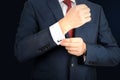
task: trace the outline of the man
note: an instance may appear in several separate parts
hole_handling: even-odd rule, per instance
[[[98,5],[90,2],[86,0],[71,0],[71,7],[70,7],[66,4],[64,0],[28,0],[25,4],[21,17],[19,26],[18,31],[16,37],[16,41],[15,54],[20,61],[29,61],[33,60],[34,64],[33,73],[32,78],[33,76],[33,80],[96,80],[96,70],[95,66],[114,66],[118,64],[120,60],[120,50],[117,44],[112,35],[110,30],[102,8]],[[68,33],[72,30],[72,36]]]

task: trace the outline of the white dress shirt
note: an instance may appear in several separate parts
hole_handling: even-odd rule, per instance
[[[49,29],[52,37],[54,41],[57,45],[60,45],[60,41],[63,39],[65,39],[65,35],[63,34],[59,24],[57,21],[56,23],[50,26]],[[63,12],[63,15],[66,15],[67,7],[67,5],[63,3],[65,2],[62,2],[65,0],[59,0],[60,5]],[[71,0],[72,6],[75,6],[76,4],[75,0]]]
[[[60,45],[60,41],[63,39],[65,39],[65,34],[64,36],[58,22],[56,23],[51,26],[50,26],[49,30],[50,28],[50,32],[54,41],[57,45]],[[62,9],[64,17],[66,15],[67,7],[67,5],[62,2],[65,0],[59,0],[60,5]],[[75,0],[71,0],[72,4],[72,7],[76,5],[76,4]],[[86,60],[86,56],[85,55],[83,56],[84,62]]]

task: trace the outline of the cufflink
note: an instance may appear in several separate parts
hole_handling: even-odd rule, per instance
[[[57,42],[63,41],[61,40],[57,40]]]

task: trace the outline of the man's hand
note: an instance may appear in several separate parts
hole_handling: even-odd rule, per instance
[[[65,16],[65,17],[60,20],[59,23],[60,26],[63,33],[64,34],[65,34],[70,30],[76,28],[77,28],[90,21],[91,21],[91,19],[90,15],[91,17],[90,8],[89,8],[84,4],[80,4],[82,5],[78,5],[76,6],[71,8]]]
[[[70,38],[62,40],[60,45],[65,47],[65,48],[68,52],[69,53],[76,56],[80,56],[84,54],[86,51],[86,45],[83,40],[83,39],[79,37],[80,38]]]

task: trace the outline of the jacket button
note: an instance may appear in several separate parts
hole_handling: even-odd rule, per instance
[[[74,67],[74,65],[75,64],[71,63],[71,67]]]
[[[63,41],[61,40],[57,40],[57,42]]]

